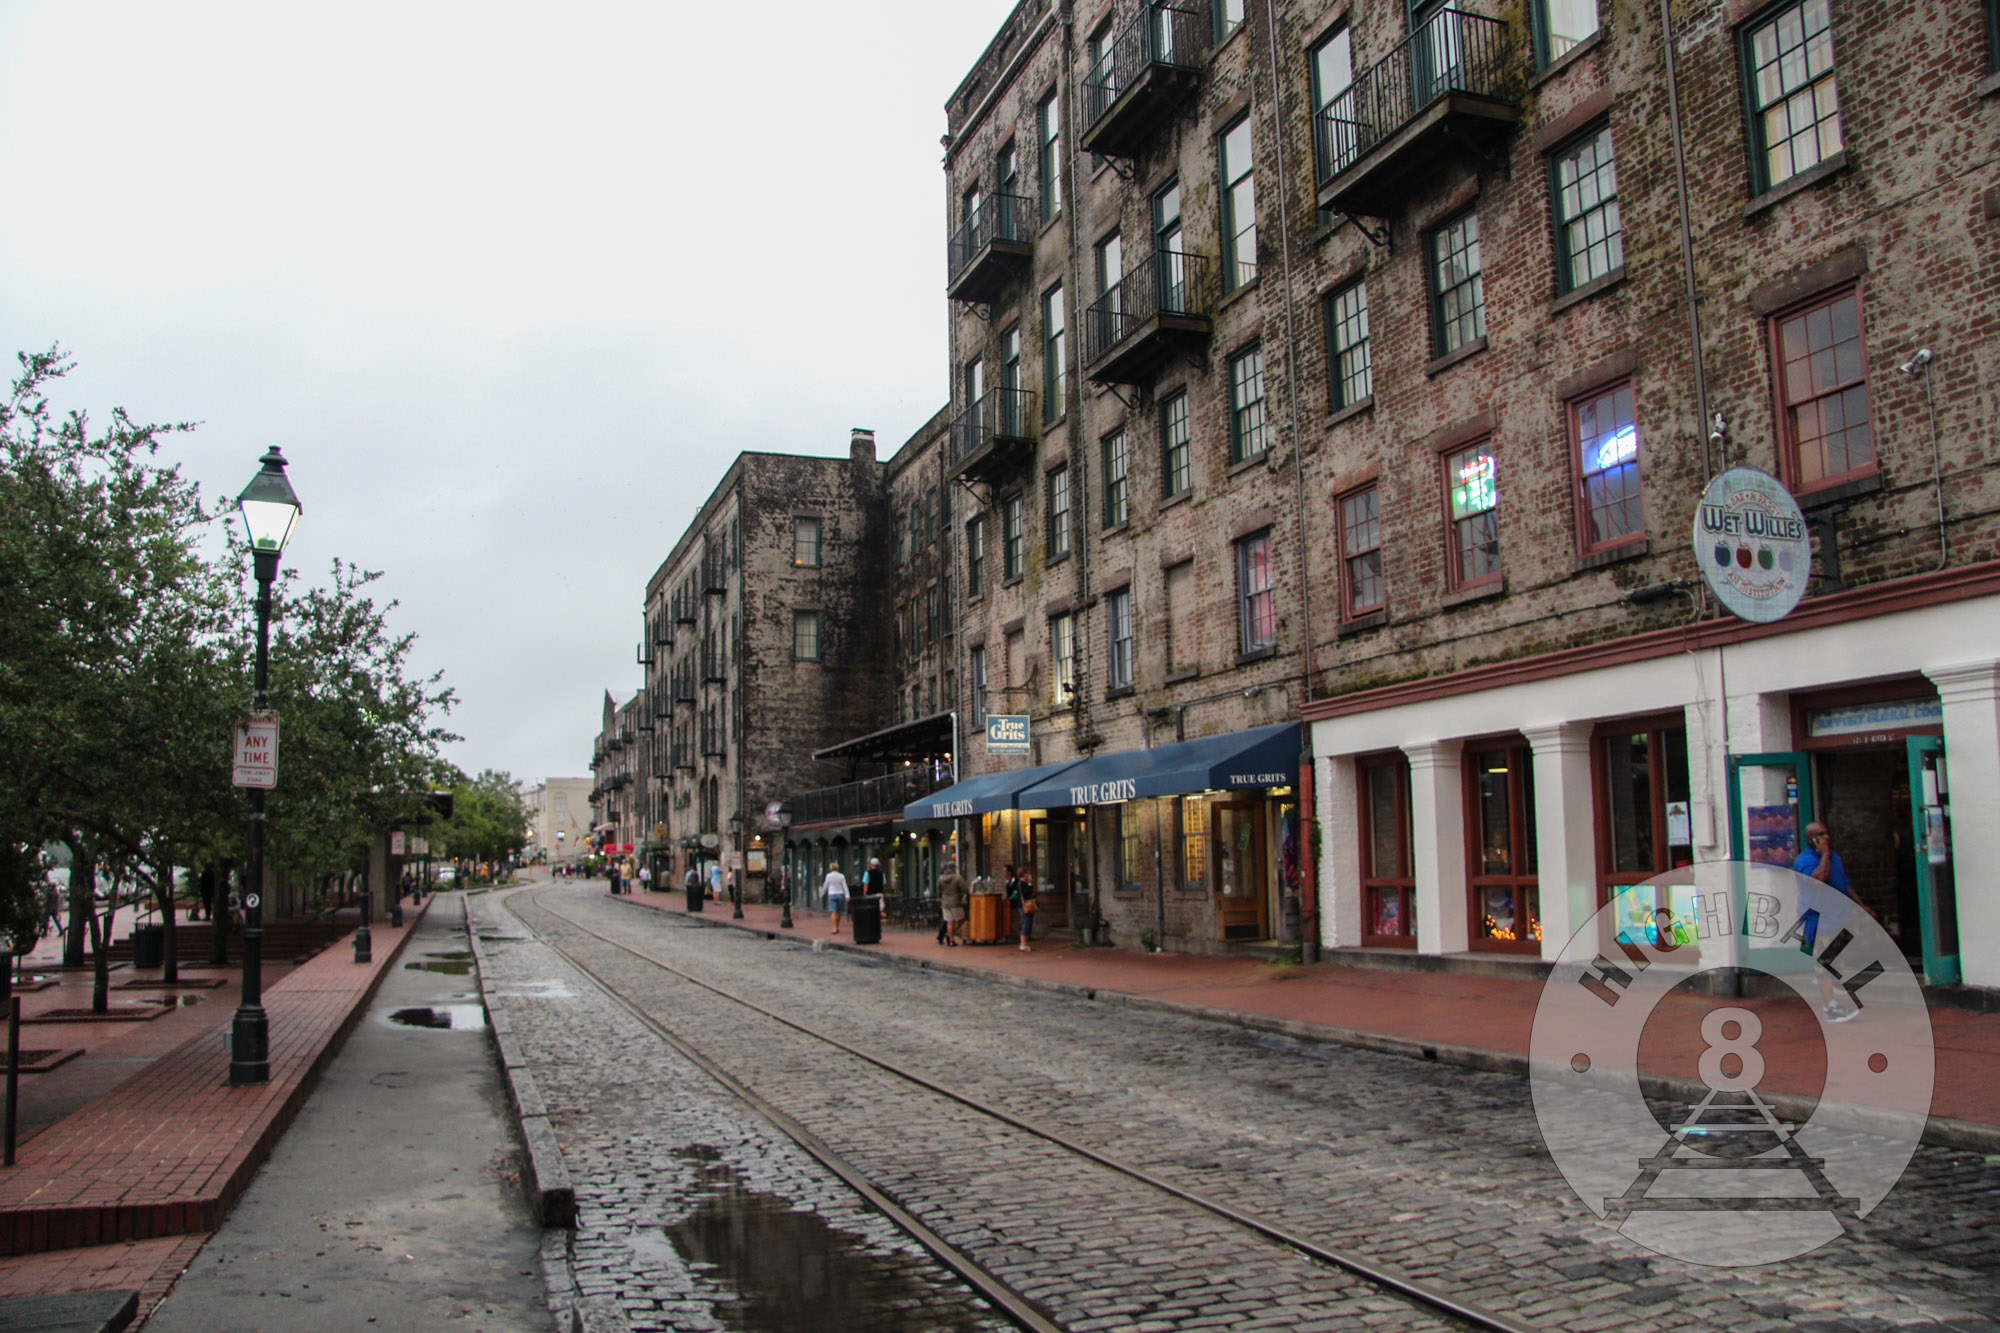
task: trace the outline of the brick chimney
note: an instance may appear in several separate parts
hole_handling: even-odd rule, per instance
[[[872,429],[852,428],[851,433],[850,449],[851,457],[854,461],[876,462],[877,458],[874,433]]]

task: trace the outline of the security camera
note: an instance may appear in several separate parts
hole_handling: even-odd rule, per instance
[[[1933,358],[1933,351],[1926,347],[1918,350],[1911,359],[1902,364],[1899,369],[1902,373],[1912,375],[1929,364]]]
[[[1724,412],[1718,410],[1713,417],[1710,439],[1713,443],[1720,444],[1727,440],[1729,424]]]

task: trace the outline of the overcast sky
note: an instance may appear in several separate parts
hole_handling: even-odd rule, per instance
[[[171,446],[208,495],[235,495],[268,445],[282,446],[306,512],[285,561],[320,581],[336,555],[382,572],[397,628],[418,633],[417,663],[458,690],[456,763],[534,778],[584,775],[605,689],[630,695],[644,583],[739,449],[841,454],[852,426],[875,428],[884,458],[947,399],[943,104],[1007,14],[1013,0],[867,0],[854,4],[541,3],[0,0],[0,351],[65,347],[78,361],[59,405],[203,424]]]

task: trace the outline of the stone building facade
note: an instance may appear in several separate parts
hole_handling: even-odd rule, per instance
[[[539,783],[521,784],[520,795],[529,820],[528,855],[554,863],[560,863],[583,852],[587,847],[592,815],[590,804],[593,783],[591,779],[550,777]]]
[[[621,859],[637,855],[654,810],[643,778],[652,754],[651,717],[647,694],[643,689],[621,705],[607,690],[603,703],[601,730],[594,744],[591,763],[594,781],[588,797],[592,818],[589,834],[589,848],[609,858]]]

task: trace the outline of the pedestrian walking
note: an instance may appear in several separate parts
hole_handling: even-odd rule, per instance
[[[1816,935],[1823,929],[1833,936],[1839,933],[1854,910],[1868,913],[1868,909],[1854,898],[1844,862],[1833,846],[1833,834],[1826,824],[1816,821],[1808,824],[1803,832],[1807,848],[1794,859],[1793,870],[1835,891],[1840,898],[1824,897],[1817,905],[1817,912],[1802,919],[1811,923],[1805,930],[1805,944],[1809,952],[1816,947]],[[1826,1021],[1836,1023],[1849,1021],[1859,1014],[1858,1008],[1841,1002],[1836,996],[1827,968],[1821,967],[1817,978]],[[1661,942],[1669,946],[1673,941],[1666,939]]]
[[[832,934],[840,933],[841,917],[846,908],[849,894],[848,881],[836,862],[830,867],[823,883],[823,890],[832,919]]]
[[[651,892],[652,875],[650,865],[643,865],[639,871],[639,882],[641,891]]]
[[[887,892],[887,877],[881,866],[879,858],[871,858],[867,870],[863,873],[861,881],[861,891],[864,896],[885,896]]]
[[[1020,951],[1031,951],[1029,941],[1031,937],[1036,907],[1035,887],[1032,875],[1024,865],[1012,876],[1008,892],[1010,905],[1015,919]]]
[[[939,898],[941,922],[940,927],[942,942],[949,947],[956,947],[959,943],[956,937],[959,926],[967,919],[968,889],[964,878],[958,873],[955,860],[946,860],[945,873],[940,877],[937,885]]]
[[[708,883],[709,897],[711,901],[720,902],[723,896],[723,873],[720,861],[710,863],[708,870]]]

